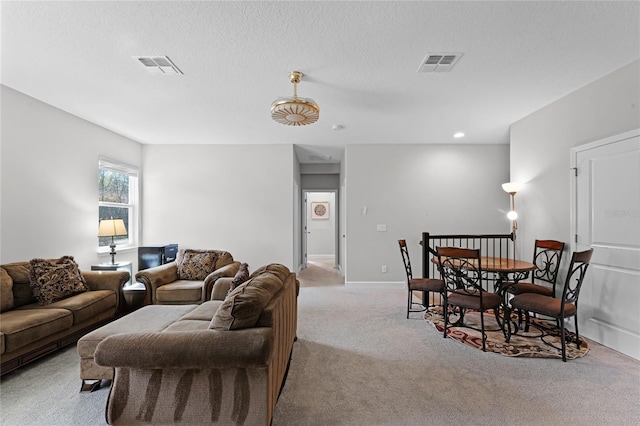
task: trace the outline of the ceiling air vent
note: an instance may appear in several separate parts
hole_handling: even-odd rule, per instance
[[[166,56],[134,56],[133,58],[143,65],[148,72],[155,75],[183,75],[183,72]]]
[[[442,72],[449,72],[461,57],[463,53],[429,53],[422,62],[418,68],[417,73]]]

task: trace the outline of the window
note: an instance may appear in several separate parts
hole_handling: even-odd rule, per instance
[[[98,222],[103,219],[123,219],[128,235],[113,237],[116,245],[120,247],[133,246],[137,243],[138,194],[138,172],[137,168],[100,157],[99,163],[98,186],[98,207],[99,213]],[[98,237],[98,245],[99,251],[106,251],[111,243],[111,237]]]

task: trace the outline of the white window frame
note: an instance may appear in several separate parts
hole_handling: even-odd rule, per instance
[[[99,219],[99,209],[101,206],[116,207],[127,207],[130,211],[128,235],[128,242],[125,244],[116,244],[116,250],[123,250],[136,248],[138,244],[139,226],[139,168],[119,161],[100,156],[98,163],[98,173],[102,169],[129,175],[129,203],[125,204],[98,201],[98,221]],[[110,246],[99,246],[97,241],[97,252],[100,254],[110,252]]]

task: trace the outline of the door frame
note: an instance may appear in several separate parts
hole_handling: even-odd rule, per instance
[[[583,237],[579,235],[579,226],[578,219],[579,215],[578,206],[578,173],[587,173],[578,169],[578,160],[581,155],[587,151],[604,147],[618,143],[622,143],[631,139],[640,137],[640,129],[635,129],[630,131],[604,138],[595,141],[571,148],[570,153],[571,156],[570,161],[571,173],[570,186],[570,233],[569,239],[572,252],[582,250],[586,247],[598,247],[598,244],[590,244],[592,241],[583,241]],[[608,327],[619,330],[619,333],[626,333],[624,329],[618,327],[614,324],[607,325],[606,321],[604,326],[597,326],[585,332],[584,324],[580,326],[582,335],[604,345],[636,359],[640,359],[640,353],[629,348],[638,346],[632,342],[638,342],[638,337],[627,333],[629,340],[625,340],[624,343],[617,340],[615,332],[611,335],[602,333]],[[602,266],[616,269],[615,265],[607,264],[602,263]],[[591,334],[595,330],[599,333],[597,338]],[[589,219],[588,225],[592,226],[592,219]],[[585,321],[583,315],[581,320]],[[569,327],[573,330],[573,326]]]
[[[307,197],[309,193],[333,193],[334,195],[335,212],[334,225],[334,267],[340,268],[339,255],[340,257],[339,238],[340,222],[339,220],[340,216],[339,189],[302,189],[301,205],[302,216],[301,219],[301,243],[302,269],[307,268],[308,256],[307,250],[308,252],[307,234],[308,224]]]

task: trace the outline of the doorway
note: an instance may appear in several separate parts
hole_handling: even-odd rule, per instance
[[[337,238],[338,232],[338,216],[339,210],[336,201],[337,190],[316,191],[304,190],[303,197],[302,245],[303,268],[307,267],[310,258],[321,259],[325,262],[330,262],[334,268],[338,268],[338,242]]]

